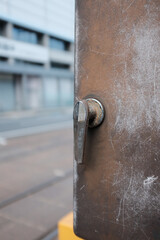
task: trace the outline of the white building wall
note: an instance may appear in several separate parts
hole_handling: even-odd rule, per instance
[[[73,41],[74,37],[74,4],[75,0],[0,0],[0,17],[18,24],[18,22],[21,26],[24,25],[24,27],[34,28],[37,30],[45,32],[49,34],[54,35],[61,38],[65,38],[67,40]]]
[[[5,38],[6,37],[0,37],[0,56],[5,57],[11,57],[15,58],[29,61],[42,63],[46,63],[49,59],[49,50],[46,48],[42,46],[26,43],[21,42]]]
[[[0,66],[4,65],[6,70],[2,69],[3,75],[0,71],[0,111],[5,111],[25,109],[36,109],[44,107],[50,107],[71,105],[73,101],[73,80],[71,68],[73,72],[73,48],[74,44],[68,44],[68,50],[50,48],[50,37],[56,37],[69,42],[73,42],[74,38],[74,0],[0,0],[0,20],[6,21],[6,23],[3,36],[0,36],[0,57],[4,59],[0,59]],[[38,44],[29,43],[14,39],[13,34],[13,28],[15,24],[22,28],[26,28],[35,32],[41,32],[41,39],[39,38],[42,45]],[[64,78],[64,69],[56,69],[58,75],[55,74],[52,64],[54,63],[68,66],[68,71],[71,75],[67,74]],[[25,68],[32,71],[29,73],[24,70],[24,66]],[[11,72],[9,76],[12,79],[8,79],[8,71]],[[14,71],[11,71],[18,68],[18,73]],[[37,73],[38,66],[41,71]],[[63,72],[61,77],[61,71]]]

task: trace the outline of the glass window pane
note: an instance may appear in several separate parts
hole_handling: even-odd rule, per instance
[[[16,27],[14,27],[13,30],[13,36],[15,40],[23,41],[26,42],[31,43],[38,44],[38,34],[34,32],[29,31],[22,28]]]
[[[1,21],[0,22],[0,35],[3,36],[4,34],[5,22]]]
[[[60,40],[52,38],[50,40],[50,47],[54,49],[63,50],[65,50],[65,42],[62,40]]]

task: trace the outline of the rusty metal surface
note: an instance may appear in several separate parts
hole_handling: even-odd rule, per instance
[[[74,160],[74,228],[77,235],[87,240],[160,240],[160,234],[160,74],[159,70],[160,66],[160,0],[154,0],[77,0],[76,7],[76,54],[75,101],[90,97],[100,100],[104,106],[107,114],[102,125],[98,128],[88,130],[85,157],[86,161],[85,165],[78,165]]]
[[[92,128],[97,127],[102,124],[102,123],[104,119],[104,115],[105,115],[103,106],[97,99],[91,98],[90,98],[86,99],[86,100],[88,104],[89,112],[89,127]]]

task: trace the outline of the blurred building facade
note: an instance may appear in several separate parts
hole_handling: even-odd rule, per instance
[[[71,105],[73,100],[73,70],[74,26],[74,0],[0,0],[0,112],[9,111],[31,109],[49,108],[61,106]]]

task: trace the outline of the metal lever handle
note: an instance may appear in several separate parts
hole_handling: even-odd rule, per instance
[[[75,158],[78,164],[83,164],[84,162],[85,145],[87,136],[88,128],[93,128],[99,126],[102,122],[104,118],[104,110],[102,104],[97,100],[92,98],[88,98],[77,102],[75,105],[74,110],[74,142],[75,140],[74,146]]]

